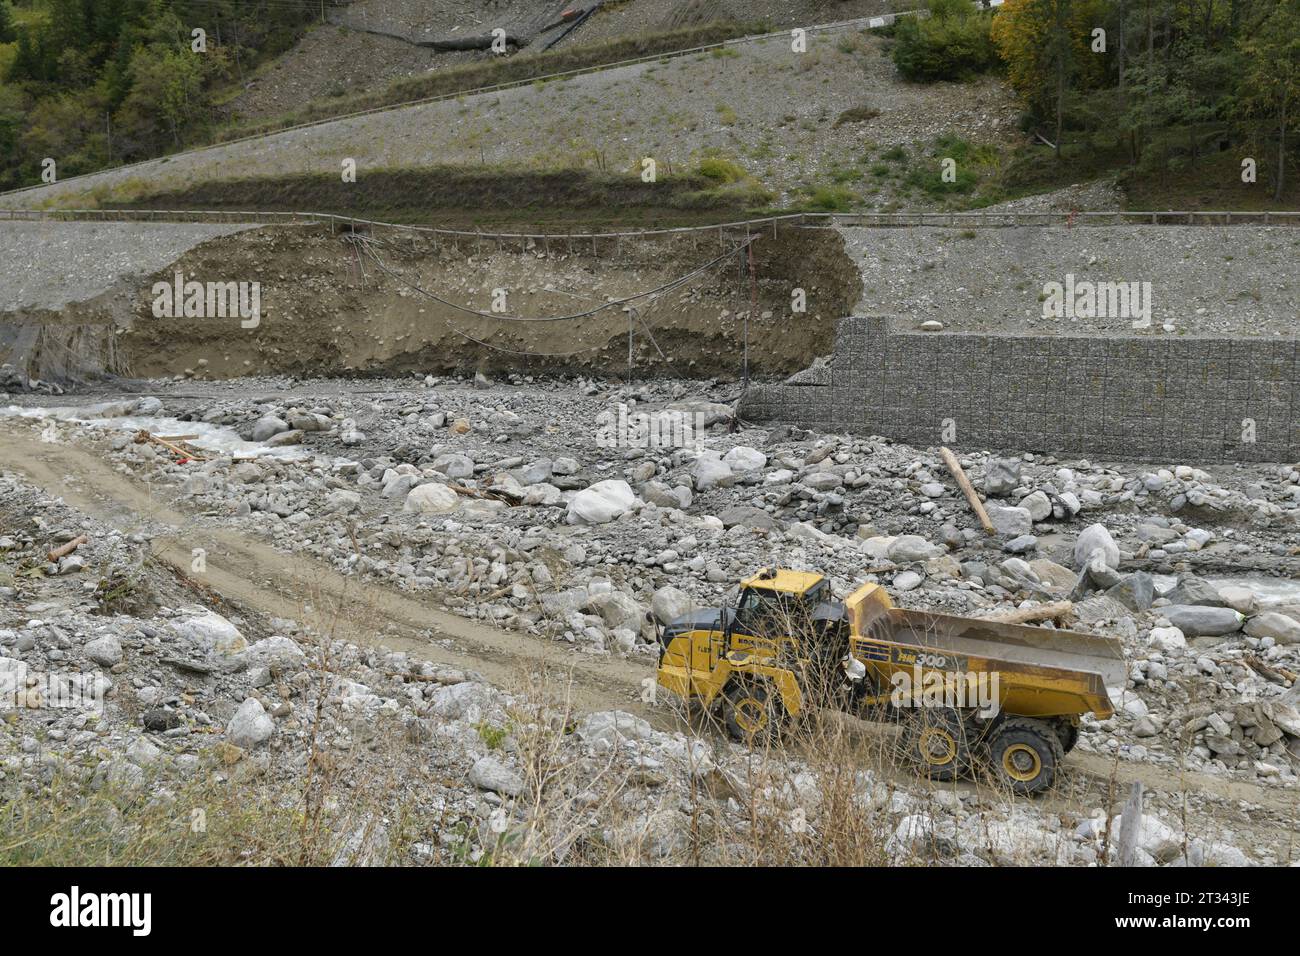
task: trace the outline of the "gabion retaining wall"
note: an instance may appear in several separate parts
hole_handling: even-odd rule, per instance
[[[914,445],[1002,449],[1171,461],[1300,461],[1300,340],[1155,336],[1007,335],[894,331],[885,317],[849,317],[839,323],[828,385],[756,385],[743,398],[740,413],[745,420],[785,422],[819,430],[877,434]]]

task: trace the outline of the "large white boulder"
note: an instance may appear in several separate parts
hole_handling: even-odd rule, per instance
[[[459,479],[471,477],[474,471],[474,462],[468,457],[462,454],[450,453],[438,456],[432,463],[431,468],[455,479]]]
[[[248,646],[238,657],[250,667],[265,667],[273,671],[298,671],[306,665],[306,655],[302,648],[293,639],[280,635],[274,635]]]
[[[120,641],[117,636],[110,634],[88,642],[84,648],[85,655],[92,661],[104,667],[113,667],[123,659],[123,649]]]
[[[696,491],[704,491],[715,486],[727,487],[734,484],[735,478],[731,465],[718,458],[708,457],[703,457],[697,460],[692,470],[692,474]]]
[[[944,554],[944,549],[931,543],[926,539],[918,535],[902,535],[892,539],[887,546],[886,553],[889,560],[899,564],[903,564],[926,561]],[[867,539],[873,541],[878,539]]]
[[[1149,643],[1154,647],[1165,653],[1175,653],[1187,648],[1187,642],[1184,633],[1176,626],[1152,628],[1148,638]]]
[[[172,622],[170,628],[175,635],[193,644],[206,654],[233,655],[243,651],[247,646],[247,641],[233,624],[221,615],[211,611],[206,611],[198,614],[192,614]]]
[[[745,446],[737,446],[726,453],[722,460],[730,467],[733,472],[743,473],[761,470],[766,465],[767,459],[765,454],[751,447]]]
[[[643,720],[623,711],[592,712],[576,728],[577,735],[586,743],[607,748],[615,746],[622,740],[641,741],[649,739],[653,732],[649,724]]]
[[[1251,618],[1245,627],[1246,634],[1258,638],[1271,638],[1279,644],[1300,644],[1300,622],[1286,615],[1275,612],[1267,612]]]
[[[1094,551],[1101,550],[1106,568],[1118,569],[1120,562],[1119,547],[1103,524],[1097,523],[1085,529],[1077,538],[1074,551],[1074,565],[1077,570],[1083,569]]]
[[[493,792],[510,797],[516,796],[524,789],[524,781],[520,774],[507,766],[495,757],[489,755],[481,758],[472,766],[469,776],[470,782],[479,789]]]
[[[609,479],[595,484],[575,494],[569,503],[566,520],[570,524],[585,524],[590,525],[607,523],[632,510],[638,501],[628,482],[617,479]]]
[[[403,505],[403,511],[412,513],[431,514],[447,513],[458,509],[460,505],[460,496],[448,486],[435,482],[430,482],[413,488],[408,494]]]
[[[262,442],[266,441],[275,435],[289,430],[289,425],[282,419],[274,415],[267,414],[255,421],[252,428],[251,437],[254,442]]]
[[[695,602],[684,590],[671,586],[666,586],[657,590],[651,598],[651,609],[654,617],[660,624],[667,624],[691,612],[695,606]]]
[[[274,723],[258,699],[250,697],[237,710],[227,727],[227,737],[230,742],[245,749],[254,747],[270,738],[274,731]]]

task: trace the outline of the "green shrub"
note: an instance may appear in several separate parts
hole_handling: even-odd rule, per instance
[[[934,0],[931,17],[925,19],[905,18],[899,22],[892,54],[895,65],[905,78],[919,82],[960,81],[997,68],[1000,61],[990,31],[992,15],[973,11],[948,12],[942,0]]]
[[[920,190],[933,199],[952,194],[967,194],[973,192],[979,184],[983,173],[995,168],[998,161],[997,150],[991,146],[974,144],[955,136],[945,135],[937,140],[930,159],[911,169],[905,179],[905,184]],[[946,158],[952,158],[956,164],[954,181],[945,181],[941,176],[942,162]]]
[[[850,190],[842,186],[821,186],[812,190],[807,206],[811,209],[823,212],[845,212],[851,210],[857,199],[856,195]]]
[[[735,163],[720,157],[708,157],[701,160],[697,167],[697,172],[702,176],[716,183],[725,184],[740,182],[747,177],[746,171]]]
[[[846,110],[839,114],[832,128],[838,128],[845,123],[856,122],[866,122],[879,116],[881,111],[868,105],[861,105]]]

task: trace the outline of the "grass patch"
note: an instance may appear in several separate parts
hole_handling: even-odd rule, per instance
[[[879,116],[880,110],[864,104],[846,110],[839,114],[832,127],[836,129],[847,123],[855,123],[866,122]]]
[[[541,170],[464,167],[402,168],[362,172],[355,183],[343,183],[337,174],[309,174],[208,181],[178,190],[143,193],[132,190],[124,196],[107,189],[93,196],[97,205],[157,209],[260,209],[270,211],[290,211],[302,209],[402,223],[583,222],[627,222],[689,224],[721,215],[740,215],[767,206],[773,197],[736,164],[720,157],[706,157],[690,172],[661,175],[656,183],[643,183],[639,175],[575,168]]]
[[[712,182],[720,184],[729,184],[744,181],[748,176],[747,172],[740,166],[726,159],[715,156],[703,158],[696,167],[698,174]]]
[[[67,866],[71,865],[156,866],[327,865],[340,848],[334,835],[317,828],[303,809],[299,794],[271,787],[253,794],[244,786],[220,783],[208,775],[152,796],[145,787],[110,777],[98,790],[86,787],[70,775],[57,775],[37,794],[14,784],[0,794],[0,866]]]
[[[812,188],[805,206],[808,210],[822,212],[848,212],[854,207],[857,201],[857,197],[851,190],[841,185],[826,185]]]
[[[975,144],[955,136],[946,135],[937,139],[929,159],[912,167],[904,178],[904,184],[923,193],[934,200],[956,195],[971,195],[981,184],[996,178],[1000,155],[995,147]],[[948,160],[952,160],[955,165],[948,176]],[[997,199],[1003,198],[998,191]]]

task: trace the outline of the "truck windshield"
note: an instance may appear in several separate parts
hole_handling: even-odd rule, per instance
[[[755,589],[743,589],[739,599],[736,618],[740,631],[753,634],[773,634],[777,631],[785,631],[796,625],[802,603],[799,596]]]

